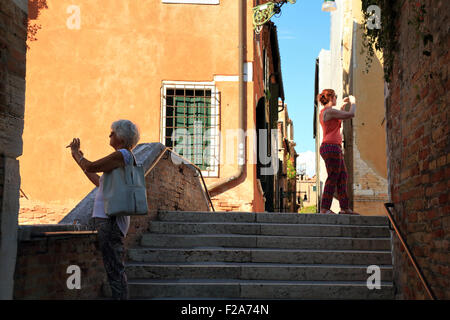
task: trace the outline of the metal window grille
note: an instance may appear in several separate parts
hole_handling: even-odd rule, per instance
[[[196,84],[172,84],[168,83],[163,85],[162,95],[163,94],[163,126],[162,140],[164,144],[196,165],[201,169],[204,176],[211,177],[217,177],[219,166],[219,121],[220,95],[216,90],[214,85]]]

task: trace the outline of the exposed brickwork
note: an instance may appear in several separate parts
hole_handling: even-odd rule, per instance
[[[72,206],[51,205],[26,199],[21,195],[20,201],[19,218],[19,225],[44,224],[56,224],[62,220],[72,209],[76,204]]]
[[[90,236],[59,238],[52,238],[30,241],[22,241],[18,247],[14,288],[14,299],[84,299],[97,298],[101,295],[102,283],[106,281],[106,276],[100,251],[98,249],[97,239],[95,235]],[[71,265],[78,265],[81,270],[81,289],[68,289],[66,282],[68,278],[71,274],[67,274],[67,268]]]
[[[250,203],[244,200],[238,200],[238,196],[234,196],[229,193],[231,192],[225,192],[218,196],[213,198],[212,199],[213,204],[216,211],[228,211],[249,212],[253,212],[253,203]]]
[[[414,18],[412,8],[414,2],[402,0],[403,5],[397,23],[399,50],[396,54],[386,112],[389,160],[388,164],[390,196],[395,206],[395,218],[434,293],[438,299],[450,299],[449,254],[450,209],[448,194],[450,183],[450,168],[449,153],[450,149],[449,126],[450,111],[448,100],[450,93],[450,84],[448,76],[450,57],[448,50],[450,39],[448,32],[450,1],[434,0],[421,1],[426,7],[427,12],[423,26],[430,29],[433,39],[430,58],[421,53],[424,49],[422,40],[416,37],[414,27],[408,24],[408,20]],[[399,242],[396,238],[394,244],[395,271],[394,275],[400,299],[426,299],[427,295]]]
[[[387,179],[384,178],[372,168],[361,158],[357,145],[353,145],[352,155],[353,153],[353,164],[352,168],[353,172],[353,189],[351,193],[353,194],[353,210],[365,215],[385,215],[386,213],[384,203],[388,202],[387,183]]]
[[[148,230],[150,222],[156,218],[157,212],[159,210],[194,211],[210,211],[208,204],[202,188],[201,181],[197,171],[193,168],[184,164],[176,165],[172,160],[170,156],[166,153],[152,170],[146,177],[147,195],[149,206],[149,215],[142,217],[132,217],[130,225],[129,234],[126,239],[127,246],[137,245],[141,235]]]

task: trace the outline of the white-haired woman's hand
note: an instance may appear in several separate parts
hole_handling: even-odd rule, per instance
[[[72,154],[76,154],[80,153],[80,139],[78,138],[74,138],[71,143],[67,146],[66,147],[66,148],[70,147],[71,149]]]

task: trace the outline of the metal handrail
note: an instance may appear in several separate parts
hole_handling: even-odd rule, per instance
[[[384,203],[384,205],[388,213],[388,217],[399,239],[405,250],[417,273],[429,296],[432,300],[436,300],[435,296],[422,273],[421,269],[420,268],[417,264],[408,246],[405,241],[396,224],[394,218],[389,209],[390,208],[395,208],[393,203]]]
[[[158,157],[152,164],[149,169],[145,172],[145,176],[153,169],[160,160],[167,150],[175,154],[179,157],[184,160],[195,168],[200,174],[201,179],[208,198],[208,200],[211,206],[213,212],[215,212],[215,211],[210,195],[205,182],[203,176],[199,167],[192,163],[187,159],[180,155],[175,152],[168,147],[165,147]]]

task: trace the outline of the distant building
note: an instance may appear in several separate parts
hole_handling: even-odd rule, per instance
[[[305,207],[309,207],[317,205],[317,195],[316,174],[311,179],[306,175],[299,174],[297,177],[297,203],[299,206],[299,210]]]
[[[278,157],[280,165],[278,173],[278,189],[277,191],[278,199],[277,203],[278,207],[275,211],[286,212],[297,212],[296,189],[296,164],[298,155],[295,150],[296,143],[293,141],[294,137],[294,128],[293,121],[289,118],[287,104],[283,103],[279,100],[278,131]]]

